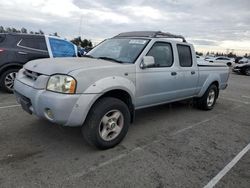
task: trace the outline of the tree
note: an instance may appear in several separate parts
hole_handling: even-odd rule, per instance
[[[4,27],[2,26],[0,26],[0,33],[5,33]]]
[[[11,32],[16,33],[18,32],[17,29],[13,28],[11,28]]]
[[[233,52],[231,52],[227,55],[229,58],[236,57],[235,53],[234,55]]]
[[[203,56],[203,53],[201,52],[196,52],[196,55],[201,56]]]
[[[12,32],[12,30],[9,26],[8,28],[7,26],[6,31],[8,33]]]
[[[22,29],[21,27],[21,33],[27,33],[27,29],[23,27]]]
[[[80,36],[78,37],[77,37],[70,41],[73,43],[78,46],[82,46],[82,41]]]
[[[40,28],[39,33],[39,34],[43,35],[44,33]]]
[[[78,37],[77,37],[71,40],[71,42],[78,46],[85,48],[92,48],[93,46],[92,42],[90,41],[92,40],[84,39],[82,40],[80,36]]]
[[[88,47],[92,48],[93,46],[92,41],[90,39],[89,42]]]

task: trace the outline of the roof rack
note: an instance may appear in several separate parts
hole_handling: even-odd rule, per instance
[[[133,31],[131,32],[127,32],[121,33],[117,35],[114,37],[112,38],[123,37],[143,37],[160,38],[178,38],[183,40],[183,42],[187,42],[185,38],[181,35],[176,35],[166,32],[166,33],[159,31]]]

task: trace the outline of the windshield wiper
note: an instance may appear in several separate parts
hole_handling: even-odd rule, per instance
[[[85,57],[94,58],[94,57],[90,55],[86,55],[86,54],[81,57]]]
[[[104,57],[100,56],[102,57],[98,57],[98,59],[108,60],[120,63],[125,63],[122,61],[120,61],[116,59],[108,57]]]

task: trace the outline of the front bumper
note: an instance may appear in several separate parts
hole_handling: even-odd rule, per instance
[[[232,72],[240,72],[242,70],[240,68],[236,67],[235,66],[232,70],[234,71]]]
[[[67,126],[81,126],[86,118],[87,113],[90,108],[92,104],[91,104],[95,97],[93,94],[89,95],[81,94],[65,94],[57,93],[49,91],[42,89],[36,89],[27,85],[16,79],[14,84],[15,94],[17,100],[22,106],[24,110],[41,118],[43,118],[55,123]]]

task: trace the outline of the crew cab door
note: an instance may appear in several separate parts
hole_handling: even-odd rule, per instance
[[[192,97],[193,96],[198,92],[197,89],[199,72],[198,71],[197,62],[196,62],[194,57],[195,57],[194,51],[193,47],[182,43],[183,44],[177,44],[176,47],[177,52],[179,61],[179,67],[178,74],[181,75],[181,78],[179,78],[181,81],[181,88],[179,92],[179,97],[184,98]]]
[[[152,67],[148,67],[144,69],[138,68],[136,72],[136,108],[140,108],[144,107],[158,104],[166,102],[178,98],[180,89],[181,79],[180,81],[181,75],[177,74],[178,68],[174,65],[176,64],[173,52],[172,44],[167,42],[155,42],[151,48],[146,55],[154,57],[155,63]]]

